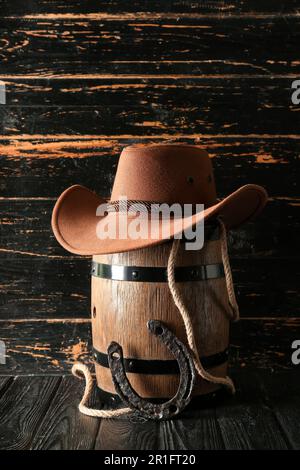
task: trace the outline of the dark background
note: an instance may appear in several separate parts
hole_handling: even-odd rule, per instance
[[[213,159],[220,198],[248,182],[261,184],[269,191],[270,201],[261,217],[230,236],[230,250],[234,277],[242,319],[232,327],[232,366],[238,368],[291,369],[291,343],[300,336],[298,258],[300,200],[296,185],[298,175],[296,166],[299,155],[299,107],[291,103],[292,81],[300,77],[299,2],[262,0],[234,1],[125,1],[5,0],[0,2],[0,79],[6,83],[7,105],[0,105],[0,208],[1,230],[0,263],[0,337],[7,344],[7,365],[0,365],[1,374],[53,374],[70,373],[71,363],[77,359],[89,361],[90,335],[89,318],[90,314],[89,259],[68,254],[55,242],[50,225],[51,210],[58,195],[67,187],[75,183],[83,184],[103,195],[109,195],[120,151],[127,144],[178,140],[203,145]]]

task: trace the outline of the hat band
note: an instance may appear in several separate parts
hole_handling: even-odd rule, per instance
[[[167,203],[155,201],[134,200],[122,199],[106,202],[106,212],[131,212],[135,214],[138,212],[152,214],[161,213],[164,206],[166,205],[171,209],[173,205],[180,206],[183,210],[186,204],[191,210],[191,214],[195,214],[199,209],[197,208],[198,204],[194,203],[181,203],[175,202],[171,203]]]
[[[160,203],[154,201],[132,200],[127,200],[119,199],[121,200],[109,201],[107,204],[107,212],[128,212],[131,210],[135,212],[137,211],[146,212],[151,212],[151,210],[155,210],[156,208]]]
[[[144,282],[168,282],[167,269],[164,267],[156,267],[113,265],[106,264],[93,261],[92,266],[91,274],[96,277],[113,280],[123,281]],[[224,278],[224,272],[223,263],[217,264],[200,265],[186,266],[180,266],[175,268],[175,282],[182,282],[201,281],[220,278]]]

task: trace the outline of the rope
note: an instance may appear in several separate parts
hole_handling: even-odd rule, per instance
[[[224,269],[226,285],[229,299],[229,303],[232,311],[231,320],[235,321],[239,320],[239,309],[236,298],[234,288],[232,274],[229,260],[227,244],[227,238],[225,225],[221,218],[218,218],[218,223],[219,221],[221,231],[220,235],[221,243],[221,248],[222,260]]]
[[[231,393],[235,394],[235,387],[230,377],[216,377],[206,371],[202,365],[198,352],[194,336],[192,323],[187,309],[182,299],[178,286],[175,281],[175,264],[176,258],[180,244],[180,239],[174,239],[168,261],[167,273],[168,277],[168,283],[174,302],[180,313],[184,324],[188,342],[190,348],[194,357],[194,362],[196,370],[203,379],[210,382],[223,385],[229,389]],[[227,266],[230,270],[227,251],[222,250],[222,254],[223,262],[228,260]],[[221,237],[224,241],[224,234],[225,230],[223,230],[224,226],[222,226]],[[225,269],[224,267],[225,277],[226,275]],[[230,279],[228,279],[229,284]]]
[[[203,379],[209,382],[225,386],[233,395],[235,392],[235,387],[230,377],[217,377],[206,371],[202,365],[198,352],[194,336],[192,323],[187,309],[184,303],[180,292],[175,282],[175,264],[178,251],[180,244],[180,239],[174,239],[168,261],[167,272],[168,284],[173,300],[179,311],[183,320],[189,346],[191,350],[196,370]],[[72,368],[73,375],[80,378],[83,375],[85,379],[85,388],[83,396],[78,407],[80,412],[88,416],[104,418],[114,418],[129,413],[131,409],[125,408],[110,410],[91,409],[86,405],[92,392],[93,384],[93,378],[87,366],[81,363],[75,363]],[[226,283],[231,311],[231,318],[236,322],[239,317],[239,310],[235,295],[227,247],[226,229],[222,220],[218,219],[221,229],[221,251]]]
[[[105,418],[111,418],[120,416],[126,414],[132,410],[129,408],[124,408],[112,410],[94,409],[89,408],[86,404],[88,401],[92,392],[93,384],[93,379],[91,374],[87,366],[78,362],[73,365],[72,370],[73,375],[79,378],[83,375],[85,379],[85,388],[83,396],[79,404],[78,408],[80,412],[86,415],[94,417]]]

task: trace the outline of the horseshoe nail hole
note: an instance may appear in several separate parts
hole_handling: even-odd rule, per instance
[[[119,360],[120,358],[120,354],[117,352],[113,352],[112,355],[111,355],[114,360]]]
[[[93,309],[92,314],[93,312],[93,318],[97,317],[96,316],[96,308],[94,305]]]
[[[171,405],[169,408],[170,412],[172,413],[176,413],[178,411],[178,407],[175,405]]]
[[[155,329],[155,334],[157,335],[161,335],[163,332],[163,328],[159,326],[158,325]]]

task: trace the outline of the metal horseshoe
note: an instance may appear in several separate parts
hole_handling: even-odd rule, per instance
[[[147,324],[149,331],[160,339],[167,347],[174,356],[178,363],[180,374],[180,383],[177,391],[174,397],[167,401],[161,404],[153,403],[139,396],[130,383],[126,375],[123,359],[123,351],[121,346],[115,342],[110,343],[107,351],[109,366],[111,371],[113,383],[118,394],[124,403],[135,412],[138,417],[155,420],[168,419],[176,415],[185,408],[190,401],[196,375],[195,368],[192,356],[185,345],[161,322],[157,320],[149,320]]]

